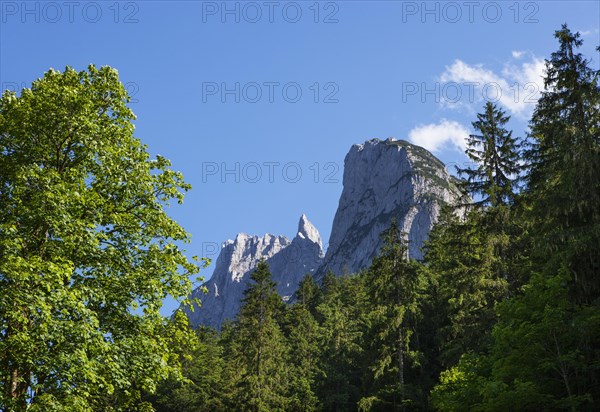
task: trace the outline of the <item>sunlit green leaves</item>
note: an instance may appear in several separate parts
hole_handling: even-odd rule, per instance
[[[114,69],[90,67],[81,73],[68,67],[64,72],[51,70],[18,95],[7,91],[0,101],[0,283],[3,292],[0,298],[0,358],[3,389],[0,406],[21,410],[29,403],[34,410],[121,410],[138,402],[140,391],[155,389],[156,381],[174,372],[179,357],[170,356],[179,341],[189,340],[186,323],[175,328],[158,312],[167,294],[184,300],[192,289],[188,276],[198,272],[198,265],[187,259],[180,245],[188,240],[188,235],[164,210],[172,200],[182,204],[184,192],[190,189],[181,174],[170,169],[170,162],[161,156],[151,160],[146,147],[133,134],[135,116],[127,105],[129,98]]]

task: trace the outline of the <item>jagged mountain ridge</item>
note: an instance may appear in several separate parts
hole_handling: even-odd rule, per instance
[[[459,197],[459,191],[441,161],[425,149],[402,140],[389,139],[385,140],[373,139],[361,144],[353,145],[345,158],[344,166],[343,189],[333,223],[329,245],[324,257],[321,239],[318,231],[303,214],[299,220],[297,235],[291,241],[284,236],[264,235],[263,237],[238,234],[235,239],[226,241],[217,259],[213,276],[205,285],[209,292],[205,296],[198,287],[191,296],[202,300],[202,307],[192,312],[186,310],[192,324],[219,327],[227,319],[232,319],[238,313],[250,273],[261,259],[265,259],[269,265],[279,293],[286,300],[296,291],[299,281],[309,272],[318,282],[329,269],[337,275],[356,272],[368,266],[381,246],[380,233],[388,227],[393,217],[397,219],[400,228],[408,234],[410,256],[419,260],[422,256],[422,246],[438,216],[443,203],[455,203]]]
[[[240,309],[244,291],[249,280],[249,275],[261,259],[265,259],[269,266],[279,294],[286,300],[294,293],[300,280],[308,273],[313,274],[320,265],[324,256],[320,234],[305,215],[301,215],[296,236],[290,241],[287,237],[267,234],[261,237],[239,233],[234,240],[226,240],[218,257],[212,277],[205,284],[209,294],[202,293],[201,287],[193,291],[192,298],[200,298],[202,307],[192,311],[185,309],[192,325],[205,325],[219,328],[226,319],[233,319]]]

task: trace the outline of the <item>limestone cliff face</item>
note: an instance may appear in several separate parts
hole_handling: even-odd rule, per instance
[[[283,236],[266,235],[262,237],[238,234],[235,240],[229,240],[224,243],[211,278],[205,285],[209,292],[205,296],[199,288],[191,295],[202,300],[202,307],[188,314],[192,324],[219,327],[227,319],[233,319],[240,309],[244,291],[247,286],[250,274],[261,258],[268,263],[279,293],[287,301],[297,289],[299,281],[308,273],[312,274],[318,282],[329,269],[337,275],[356,272],[368,266],[381,247],[380,233],[389,227],[392,217],[396,218],[401,229],[408,234],[410,257],[417,259],[422,258],[422,246],[438,216],[443,203],[456,203],[459,193],[443,163],[425,149],[407,142],[390,138],[384,141],[376,139],[352,146],[345,159],[342,193],[334,220],[327,254],[323,256],[322,242],[318,231],[303,214],[299,221],[297,235],[291,241]]]
[[[346,157],[344,165],[343,190],[333,223],[329,244],[323,265],[318,270],[317,279],[330,270],[337,275],[356,272],[368,266],[381,246],[380,233],[389,227],[392,217],[396,217],[400,228],[408,234],[410,257],[417,259],[422,259],[422,246],[438,217],[442,203],[454,203],[458,198],[458,191],[451,176],[447,172],[443,163],[425,149],[407,142],[390,138],[384,141],[375,138],[362,144],[353,145]]]
[[[233,319],[240,309],[244,291],[247,286],[250,273],[254,270],[260,259],[265,259],[269,265],[274,281],[278,283],[277,292],[286,300],[296,291],[298,283],[307,273],[314,274],[315,270],[321,265],[323,257],[322,243],[319,233],[303,214],[299,222],[297,235],[291,241],[284,236],[275,236],[268,233],[262,237],[239,233],[234,240],[226,240],[218,256],[212,278],[204,284],[208,290],[206,296],[199,287],[192,294],[192,298],[199,298],[203,306],[187,313],[192,325],[204,325],[218,327],[227,319]]]

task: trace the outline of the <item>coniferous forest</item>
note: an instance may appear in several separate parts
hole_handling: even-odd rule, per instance
[[[189,261],[172,242],[186,239],[186,233],[157,207],[158,201],[178,200],[187,187],[165,158],[149,161],[143,147],[130,137],[128,108],[122,103],[124,91],[110,71],[94,69],[83,75],[74,71],[50,74],[20,98],[5,93],[0,104],[0,214],[0,255],[1,311],[0,360],[3,410],[155,410],[159,412],[246,411],[403,411],[416,410],[463,411],[599,411],[600,405],[600,74],[578,50],[582,40],[565,25],[555,33],[557,49],[546,61],[545,89],[533,113],[526,137],[508,130],[509,117],[495,104],[487,102],[473,122],[466,153],[473,166],[455,170],[464,196],[459,204],[445,206],[426,243],[422,262],[408,259],[406,236],[392,219],[382,237],[384,245],[369,267],[357,274],[337,276],[330,272],[318,280],[307,274],[290,303],[283,303],[264,260],[252,274],[239,315],[219,330],[201,328],[191,331],[181,310],[168,320],[159,315],[160,302],[167,294],[182,295],[199,264]],[[68,151],[54,150],[37,125],[45,122],[42,100],[51,101],[63,86],[82,85],[65,117],[78,116],[78,129],[64,129],[65,135],[94,134],[87,147],[74,138]],[[130,309],[131,296],[143,307],[144,315]],[[102,127],[83,118],[91,112],[98,114]],[[119,185],[118,174],[128,174],[131,184]],[[33,136],[39,141],[24,144],[24,136]],[[88,222],[103,228],[90,233]],[[33,121],[24,114],[37,113]],[[153,276],[159,266],[163,275]]]
[[[600,403],[600,92],[598,74],[577,50],[582,41],[565,26],[555,34],[559,47],[547,61],[546,88],[532,116],[529,135],[521,140],[505,127],[510,118],[494,104],[488,102],[474,122],[466,153],[476,166],[457,170],[465,196],[461,205],[447,206],[430,234],[423,262],[408,261],[406,240],[394,221],[383,235],[384,247],[368,269],[350,276],[336,277],[329,272],[318,286],[310,275],[305,276],[291,306],[282,304],[265,262],[255,270],[239,317],[219,331],[198,329],[196,345],[181,352],[186,382],[168,380],[151,399],[158,411],[272,410],[301,411],[398,411],[402,410],[481,411],[505,411],[598,410]]]

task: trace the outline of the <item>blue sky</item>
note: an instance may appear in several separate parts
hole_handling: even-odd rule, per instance
[[[305,212],[327,242],[342,186],[343,160],[351,145],[373,138],[399,137],[427,147],[448,164],[466,162],[462,150],[463,140],[485,98],[497,101],[511,116],[515,135],[523,135],[541,83],[543,62],[557,46],[552,34],[563,22],[583,34],[583,52],[598,68],[600,1],[471,2],[341,1],[252,2],[170,1],[23,2],[0,0],[0,82],[3,89],[26,86],[50,68],[61,69],[68,65],[84,70],[89,63],[116,67],[134,98],[132,107],[137,115],[136,135],[149,145],[150,152],[171,158],[175,169],[182,171],[193,187],[182,206],[173,207],[169,213],[193,235],[188,254],[216,258],[215,247],[238,232],[255,234],[274,233],[294,237],[299,215]],[[167,302],[166,313],[174,308],[173,302]],[[203,273],[208,278],[213,267]]]

